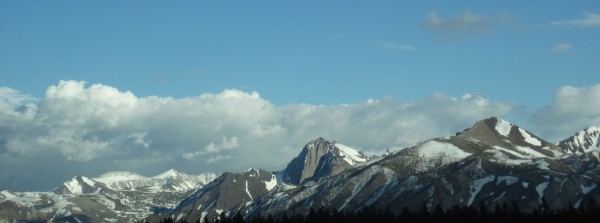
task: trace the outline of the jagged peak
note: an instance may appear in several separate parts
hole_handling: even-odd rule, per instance
[[[153,177],[151,178],[161,178],[159,179],[170,177],[174,177],[183,175],[187,175],[187,174],[177,171],[173,169],[170,169],[160,174]]]
[[[575,133],[574,137],[575,136],[590,134],[596,134],[600,133],[600,126],[592,126],[576,133]]]
[[[519,150],[518,148],[531,149],[536,152],[542,154],[546,157],[555,157],[564,155],[564,150],[549,142],[522,128],[517,125],[498,117],[490,117],[490,118],[479,121],[471,128],[467,129],[462,132],[457,134],[458,137],[475,140],[503,148],[509,148]]]
[[[248,169],[242,173],[246,174],[250,174],[259,173],[260,171],[259,169],[251,168]]]
[[[558,145],[564,150],[568,151],[572,153],[586,153],[591,151],[600,149],[600,127],[593,126],[585,129],[576,133],[568,138],[559,142]]]
[[[469,137],[479,138],[480,137],[488,137],[489,134],[500,135],[505,137],[508,136],[513,126],[515,125],[503,119],[496,117],[492,117],[478,121],[470,128],[464,130],[456,134],[457,136],[462,135]]]
[[[368,161],[368,157],[361,152],[357,150],[339,143],[335,143],[334,145],[333,143],[334,148],[338,150],[340,154],[348,164],[353,165],[357,163],[360,163]]]
[[[96,193],[100,191],[104,185],[104,184],[91,178],[81,175],[76,175],[68,180],[58,187],[52,190],[52,192],[63,194],[71,193],[75,194]]]
[[[311,141],[306,144],[304,148],[309,150],[314,148],[321,144],[330,144],[332,143],[322,137],[318,137],[318,138]]]
[[[313,149],[318,146],[316,145],[324,144],[328,150],[328,153],[337,151],[343,154],[346,154],[352,156],[363,156],[365,155],[361,152],[355,149],[340,143],[335,140],[331,141],[328,140],[322,137],[318,137],[317,139],[313,140],[306,144],[304,148],[307,149]]]
[[[517,125],[504,119],[497,117],[491,117],[476,122],[472,127],[464,130],[463,132],[457,133],[457,135],[480,135],[484,132],[495,134],[501,137],[509,137],[513,131],[519,131],[521,135],[527,140],[531,140],[535,146],[539,142],[535,142],[537,137],[534,138],[529,132],[521,128]]]

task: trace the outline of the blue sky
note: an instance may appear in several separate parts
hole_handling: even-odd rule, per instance
[[[390,147],[401,147],[434,137],[450,135],[490,116],[504,117],[552,141],[560,140],[584,128],[600,124],[600,4],[596,1],[500,1],[477,4],[471,1],[99,1],[0,1],[0,169],[21,168],[23,173],[0,172],[0,187],[46,190],[75,174],[94,176],[113,170],[127,170],[150,176],[172,168],[192,173],[238,171],[251,167],[281,170],[306,142],[320,136],[343,143],[372,154],[377,154]]]
[[[543,5],[518,1],[506,1],[481,4],[466,2],[431,1],[426,3],[401,1],[247,1],[183,1],[172,3],[157,1],[114,1],[92,2],[64,1],[3,1],[0,13],[0,73],[2,85],[41,97],[48,86],[60,80],[84,80],[91,83],[102,83],[133,92],[141,96],[154,95],[184,97],[231,88],[258,91],[265,97],[278,104],[299,102],[325,104],[350,103],[388,96],[403,99],[416,99],[437,91],[458,96],[466,92],[476,92],[495,99],[512,101],[533,106],[541,106],[550,102],[552,92],[562,85],[586,86],[598,80],[597,73],[600,68],[598,29],[566,26],[562,27],[550,25],[554,21],[581,19],[585,13],[599,13],[600,5],[592,1],[545,1]],[[468,13],[486,20],[482,31],[427,28],[428,17],[432,12],[448,21]],[[552,48],[559,43],[571,43],[571,48],[562,53],[552,53]],[[392,47],[400,45],[409,46],[409,50]],[[314,90],[328,88],[328,93]]]

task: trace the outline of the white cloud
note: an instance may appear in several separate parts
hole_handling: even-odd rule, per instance
[[[410,51],[416,50],[416,47],[412,46],[413,45],[397,44],[385,41],[381,41],[377,43],[385,49],[395,50]]]
[[[193,159],[211,154],[217,153],[228,150],[234,149],[239,147],[240,145],[238,142],[238,138],[236,137],[231,137],[229,140],[227,137],[223,136],[222,138],[222,142],[218,145],[213,142],[211,142],[202,150],[184,153],[182,158],[189,159]]]
[[[555,53],[563,53],[568,51],[571,50],[572,46],[572,44],[568,42],[564,42],[562,43],[558,43],[552,47],[551,51]]]
[[[218,171],[240,171],[253,166],[273,170],[282,169],[300,150],[305,143],[320,136],[346,144],[368,152],[379,153],[392,146],[409,146],[420,141],[434,137],[451,135],[472,125],[475,121],[492,116],[503,116],[512,110],[512,104],[491,101],[479,95],[465,95],[459,99],[438,93],[416,101],[403,101],[391,98],[386,98],[345,105],[323,105],[301,104],[275,105],[263,98],[256,92],[245,92],[237,90],[226,90],[217,94],[202,94],[198,96],[178,99],[167,97],[137,97],[133,93],[119,90],[110,86],[74,81],[63,81],[49,87],[44,98],[30,110],[12,110],[0,114],[0,169],[20,168],[21,175],[2,175],[0,187],[18,182],[29,182],[33,185],[51,187],[58,183],[39,176],[39,168],[60,172],[66,180],[69,174],[82,174],[100,173],[111,170],[127,170],[152,175],[171,168],[192,172]],[[27,164],[19,162],[38,162],[35,168],[26,168]],[[15,100],[19,103],[28,100]]]
[[[275,105],[255,92],[228,90],[215,94],[206,94],[180,99],[165,97],[137,97],[133,93],[119,90],[110,86],[73,81],[61,81],[56,85],[50,86],[44,98],[32,105],[31,98],[11,89],[4,89],[4,101],[12,101],[10,108],[0,110],[0,169],[18,169],[20,171],[0,174],[0,187],[34,185],[47,191],[72,174],[93,175],[112,170],[126,170],[151,175],[173,168],[192,173],[212,171],[239,171],[252,167],[280,170],[297,154],[305,143],[320,136],[343,143],[369,153],[382,153],[387,147],[408,146],[429,138],[451,135],[473,125],[476,121],[492,116],[505,116],[516,108],[512,104],[493,101],[476,94],[465,94],[456,98],[439,92],[415,101],[406,101],[390,98],[370,99],[359,103],[339,105],[323,105],[301,104]],[[589,126],[600,125],[600,84],[587,87],[563,87],[557,91],[552,105],[535,112],[531,117],[535,133],[543,137],[560,139]],[[18,103],[30,104],[28,109],[14,109],[24,107]]]
[[[584,12],[583,14],[583,18],[570,20],[558,21],[554,21],[550,23],[551,25],[558,26],[566,26],[587,27],[600,27],[600,14],[588,12]]]
[[[462,32],[466,32],[470,33],[475,32],[486,32],[490,31],[493,20],[489,17],[477,15],[470,12],[466,12],[462,14],[452,18],[446,19],[437,14],[438,13],[434,11],[430,11],[428,15],[424,24],[425,28],[432,31],[439,31]],[[502,19],[504,20],[508,19],[508,15],[504,13]]]
[[[29,95],[23,94],[16,90],[6,87],[0,87],[0,112],[7,114],[18,115],[28,115],[30,116],[34,114],[36,107],[34,103],[38,102],[39,100]],[[21,114],[18,114],[20,110]]]
[[[551,105],[542,109],[534,114],[532,118],[538,129],[550,138],[557,140],[566,138],[572,134],[590,126],[600,126],[600,83],[589,87],[579,87],[565,86],[559,89],[555,94],[554,99]]]
[[[6,87],[0,87],[0,103],[3,103],[7,105],[19,105],[30,102],[37,101],[37,99],[29,95],[22,94],[18,91],[17,90]]]

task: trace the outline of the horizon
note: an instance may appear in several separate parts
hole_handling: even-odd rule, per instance
[[[501,117],[553,144],[586,128],[600,125],[600,45],[596,40],[600,33],[600,7],[592,1],[545,1],[543,7],[533,2],[472,3],[437,1],[415,4],[393,1],[372,3],[357,1],[319,1],[285,2],[272,1],[216,2],[190,1],[167,3],[159,1],[45,2],[0,1],[0,168],[7,171],[0,172],[0,188],[47,191],[78,173],[92,177],[110,171],[126,171],[147,175],[173,169],[187,173],[238,171],[249,168],[282,169],[308,141],[321,137],[339,142],[368,154],[381,154],[389,147],[407,147],[428,139],[453,135],[485,118]]]

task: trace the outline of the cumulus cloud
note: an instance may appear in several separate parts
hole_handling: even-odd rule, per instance
[[[559,89],[555,94],[553,101],[551,105],[542,109],[535,114],[532,118],[534,122],[540,131],[549,137],[557,141],[563,139],[572,134],[591,126],[600,126],[600,83],[589,87],[581,87],[565,86]]]
[[[222,141],[221,143],[217,145],[213,142],[210,142],[204,149],[192,152],[185,153],[183,154],[183,158],[188,159],[193,159],[197,157],[206,155],[211,154],[218,153],[222,151],[238,148],[240,146],[238,142],[238,138],[236,137],[232,137],[231,139],[227,139],[227,137],[223,136]],[[215,156],[218,157],[220,156]]]
[[[382,47],[386,49],[394,50],[411,51],[415,50],[417,48],[411,45],[393,43],[385,41],[381,41],[377,43]]]
[[[16,90],[6,87],[0,87],[0,112],[8,113],[12,113],[25,110],[36,109],[34,104],[39,100],[29,95],[23,94]]]
[[[137,97],[131,92],[100,84],[87,84],[81,81],[61,81],[56,85],[50,86],[44,97],[28,109],[13,109],[21,105],[12,105],[11,109],[0,109],[0,169],[20,168],[19,173],[5,173],[0,175],[1,187],[27,182],[39,187],[50,189],[60,181],[46,178],[57,175],[66,180],[71,174],[84,174],[92,176],[111,170],[126,170],[151,175],[172,168],[192,173],[207,172],[239,171],[252,167],[280,170],[297,154],[305,143],[320,136],[343,143],[369,153],[380,153],[389,147],[410,145],[434,137],[451,135],[472,125],[475,121],[492,116],[504,116],[514,107],[509,103],[495,102],[475,94],[466,94],[458,98],[439,93],[414,101],[404,101],[391,98],[385,98],[352,104],[336,105],[293,104],[275,105],[263,98],[256,92],[247,92],[231,89],[216,94],[208,93],[186,98],[154,97]],[[4,100],[15,104],[29,103],[31,98],[23,96],[14,90],[4,88]],[[51,172],[41,177],[39,168]],[[29,162],[36,163],[33,167]]]
[[[0,87],[0,102],[4,103],[8,105],[18,105],[34,101],[37,101],[37,99],[29,95],[23,94],[22,94],[18,91],[17,90],[6,87]]]
[[[552,47],[551,51],[554,53],[563,53],[568,51],[572,48],[572,44],[568,42],[564,42],[562,43],[558,43]]]
[[[424,26],[427,29],[433,31],[465,32],[469,33],[476,32],[486,32],[491,30],[492,19],[488,17],[474,14],[470,12],[466,12],[460,15],[447,19],[442,17],[435,11],[430,11],[425,21]],[[507,14],[503,14],[503,18],[506,19]]]
[[[600,14],[588,12],[584,12],[582,18],[569,20],[558,21],[554,21],[550,23],[551,25],[556,26],[565,26],[586,27],[600,27]]]

